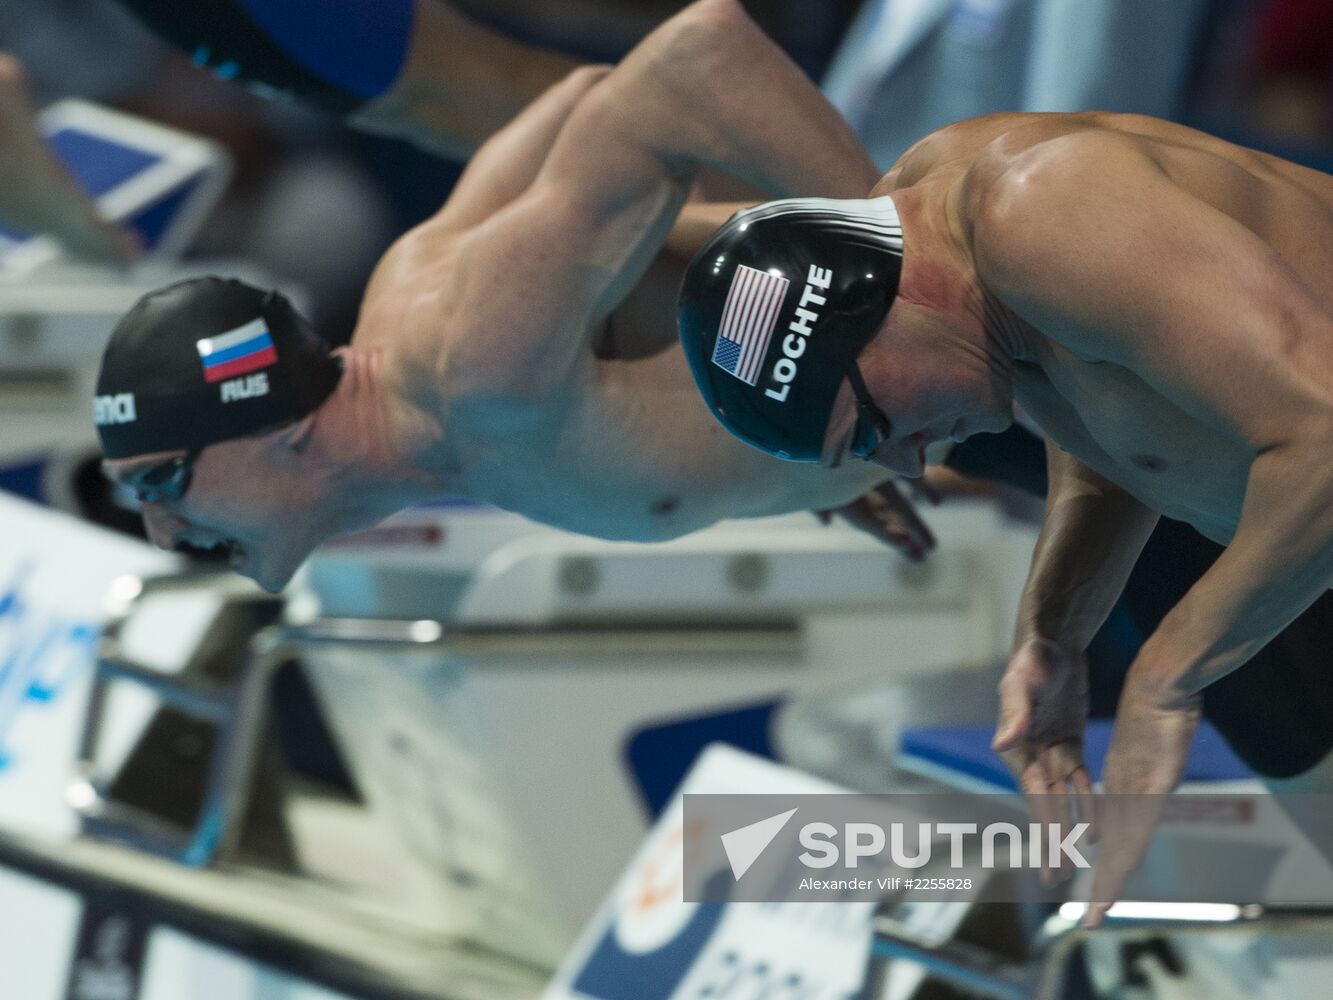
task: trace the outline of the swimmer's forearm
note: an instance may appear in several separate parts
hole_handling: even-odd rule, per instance
[[[531,46],[474,22],[447,4],[432,0],[419,0],[411,45],[405,65],[390,90],[347,117],[350,125],[403,138],[421,147],[452,158],[465,159],[512,120],[537,97],[579,65],[579,61],[565,55]]]
[[[788,57],[759,29],[736,0],[700,0],[666,24],[622,62],[617,81],[627,114],[623,127],[664,162],[685,173],[699,165],[713,167],[774,196],[819,195],[834,197],[863,197],[879,179],[879,170],[843,119]]]
[[[1046,516],[1020,604],[1014,648],[1031,639],[1047,639],[1071,649],[1084,650],[1115,604],[1142,549],[1158,520],[1156,513],[1048,441],[1049,486]]]
[[[1333,585],[1333,443],[1332,430],[1321,440],[1275,448],[1258,455],[1252,466],[1238,529],[1225,552],[1162,622],[1143,647],[1133,667],[1166,699],[1191,696],[1238,668]]]
[[[692,201],[684,206],[664,244],[664,250],[678,256],[687,262],[702,248],[715,231],[719,228],[737,211],[752,206],[756,202],[718,202]]]
[[[564,126],[584,96],[610,71],[610,67],[589,65],[572,72],[547,89],[512,121],[487,141],[471,160],[436,220],[442,226],[459,230],[480,223],[521,195],[534,181]]]

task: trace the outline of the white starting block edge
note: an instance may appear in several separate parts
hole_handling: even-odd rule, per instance
[[[556,621],[785,616],[821,611],[931,610],[960,614],[968,604],[995,604],[980,591],[994,579],[992,550],[1003,535],[999,515],[989,508],[961,503],[940,514],[954,543],[942,548],[923,566],[909,565],[894,551],[844,524],[823,526],[807,513],[721,523],[666,542],[645,543],[598,540],[544,526],[492,509],[457,506],[411,510],[360,536],[349,536],[321,548],[305,567],[294,590],[304,592],[325,615],[363,617],[446,617],[461,621],[541,625]],[[447,579],[456,602],[449,606],[413,607],[412,591],[432,588],[437,596]]]
[[[165,862],[140,858],[120,848],[89,844],[63,848],[15,838],[0,838],[0,966],[4,971],[5,996],[25,1000],[63,1000],[82,996],[130,996],[138,1000],[239,1000],[250,996],[274,1000],[530,1000],[540,987],[537,972],[473,949],[424,952],[419,959],[393,953],[396,943],[370,927],[317,927],[326,917],[297,913],[304,904],[282,887],[219,874],[182,871]],[[229,917],[227,913],[255,895],[268,896],[269,923]],[[67,988],[75,974],[88,976],[104,987],[129,982],[117,990],[89,988],[83,995]],[[121,922],[119,933],[97,932],[108,916]],[[125,942],[126,932],[143,938],[142,950]]]

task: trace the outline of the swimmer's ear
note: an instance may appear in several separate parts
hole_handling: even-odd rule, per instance
[[[284,436],[285,442],[292,451],[298,454],[303,453],[313,436],[314,424],[314,412],[300,419],[287,428]]]

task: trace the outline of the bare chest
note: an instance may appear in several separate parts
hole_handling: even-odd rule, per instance
[[[697,484],[678,474],[673,457],[658,448],[662,436],[645,434],[621,413],[613,413],[590,395],[539,410],[496,403],[489,419],[479,419],[479,401],[468,400],[466,417],[457,426],[465,441],[457,478],[460,493],[561,529],[601,538],[643,540],[674,536],[709,523],[711,506]]]
[[[1193,418],[1129,370],[1106,362],[1088,362],[1057,346],[1041,366],[1021,365],[1016,382],[1016,398],[1045,431],[1070,454],[1162,514],[1194,525],[1202,533],[1222,543],[1230,540],[1238,520],[1253,454],[1243,443]]]

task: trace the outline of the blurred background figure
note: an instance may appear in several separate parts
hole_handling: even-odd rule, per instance
[[[1328,143],[1333,136],[1333,9],[1323,0],[1266,0],[1257,9],[1254,60],[1257,95],[1255,107],[1259,123],[1274,131],[1308,141]]]
[[[194,246],[197,255],[247,258],[276,277],[309,290],[315,321],[328,338],[340,342],[349,337],[360,293],[371,268],[398,229],[392,198],[378,181],[358,141],[332,121],[290,103],[267,102],[196,70],[184,56],[164,45],[113,0],[7,0],[0,8],[0,45],[24,65],[34,104],[42,105],[70,96],[109,105],[220,142],[230,150],[237,168],[231,188]],[[69,197],[70,214],[77,213],[78,198]]]
[[[96,205],[43,143],[21,63],[9,54],[0,51],[0,226],[10,230],[45,233],[55,237],[70,254],[91,262],[115,264],[130,261],[139,249],[134,238],[100,216]]]
[[[825,81],[825,91],[862,137],[876,160],[886,169],[912,144],[930,131],[957,120],[998,111],[1072,111],[1093,110],[1142,113],[1167,118],[1178,118],[1207,0],[933,0],[866,0],[837,52]]]
[[[1216,0],[1196,69],[1190,113],[1199,124],[1228,138],[1265,149],[1325,171],[1333,170],[1333,7],[1320,0]]]

